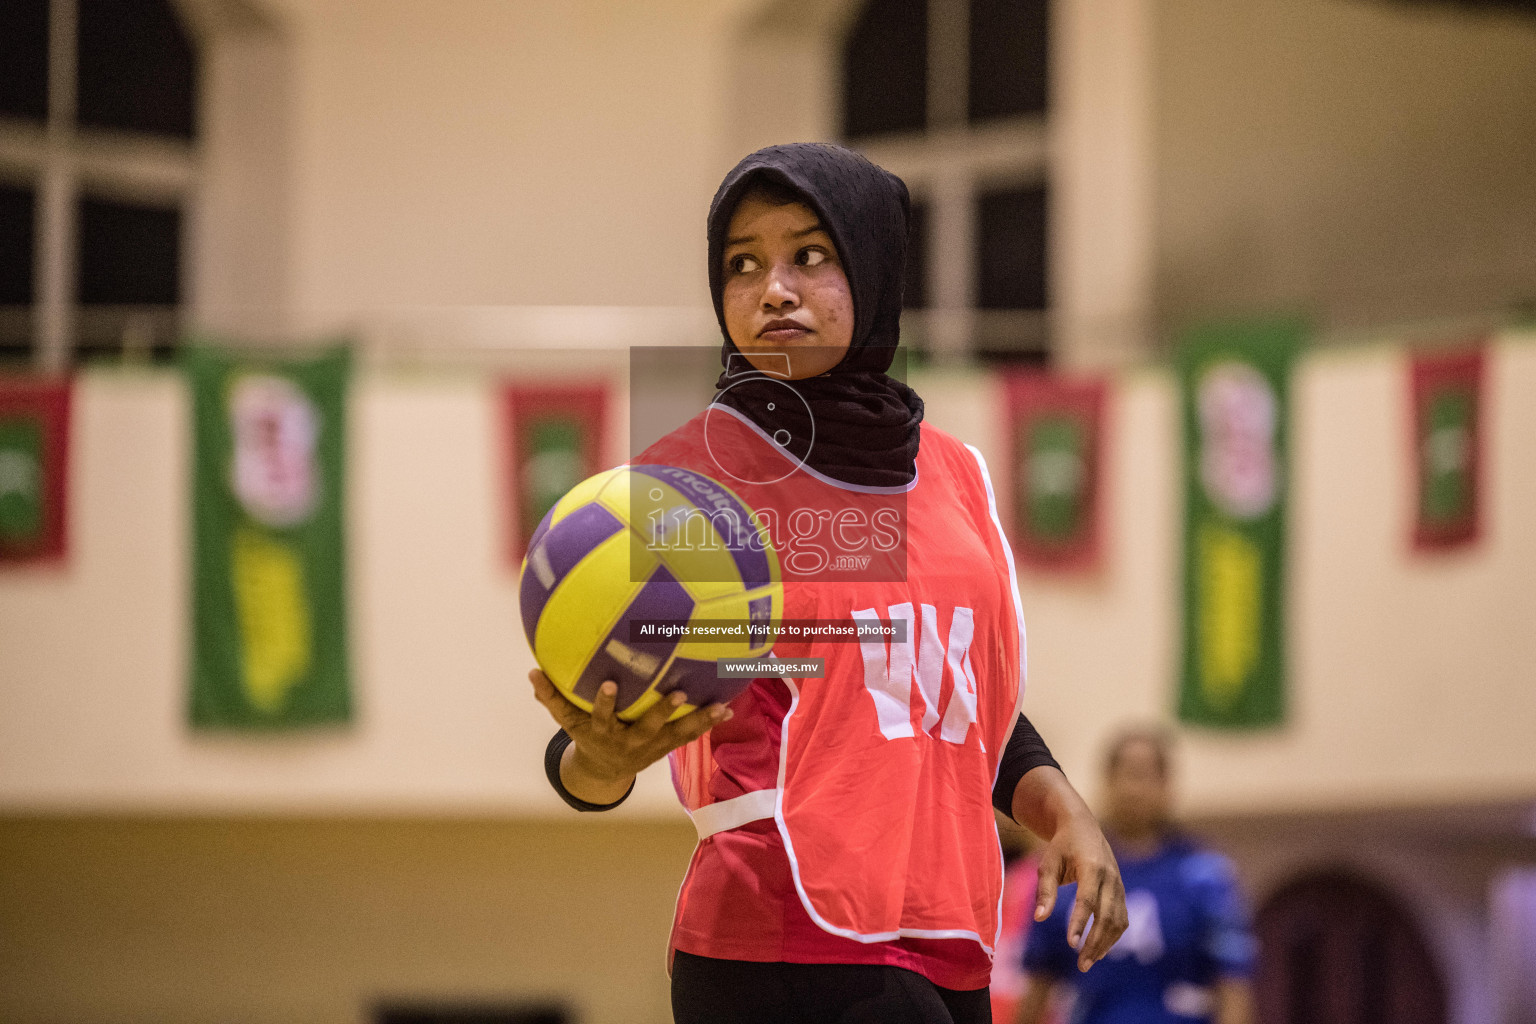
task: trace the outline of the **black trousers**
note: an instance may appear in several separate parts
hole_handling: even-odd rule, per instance
[[[989,989],[964,991],[941,988],[913,971],[882,965],[764,963],[708,958],[676,951],[672,971],[672,1001],[675,1024],[992,1024]]]

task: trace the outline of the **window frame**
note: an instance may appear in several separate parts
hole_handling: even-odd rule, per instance
[[[0,173],[9,183],[32,187],[35,206],[33,296],[31,307],[33,364],[44,374],[63,373],[72,363],[84,327],[94,334],[121,320],[123,349],[148,351],[157,335],[175,331],[178,310],[185,305],[185,293],[179,306],[85,307],[77,296],[80,203],[86,197],[145,205],[175,207],[181,211],[180,261],[184,271],[189,250],[187,231],[193,216],[192,203],[200,178],[198,141],[173,136],[79,126],[76,119],[79,0],[49,0],[46,118],[43,122],[0,116]]]
[[[854,137],[846,142],[904,179],[927,208],[927,260],[923,287],[927,306],[906,311],[917,322],[916,341],[933,359],[948,360],[983,354],[1029,359],[1049,359],[1053,347],[1049,331],[1054,269],[1048,242],[1045,256],[1047,308],[1037,310],[996,310],[980,308],[978,207],[983,194],[1010,187],[1043,186],[1048,210],[1053,199],[1050,142],[1051,88],[1044,113],[970,119],[970,0],[928,0],[928,105],[925,131]],[[966,253],[965,259],[943,259],[942,253]],[[1000,344],[1008,338],[1022,340],[1023,344]]]

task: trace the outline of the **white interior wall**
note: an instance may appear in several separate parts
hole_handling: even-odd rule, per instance
[[[292,293],[298,327],[399,305],[574,304],[696,305],[707,301],[702,264],[704,215],[712,190],[728,165],[716,151],[726,113],[721,62],[744,0],[676,0],[638,5],[585,0],[555,4],[519,0],[459,0],[428,5],[411,0],[267,0],[280,13],[294,44]]]
[[[720,154],[726,167],[763,146],[795,142],[836,140],[840,126],[842,39],[860,6],[859,0],[769,0],[759,4],[730,37],[724,66],[729,107]]]
[[[1536,19],[1453,4],[1328,0],[1155,0],[1153,98],[1155,105],[1155,231],[1158,317],[1163,328],[1176,328],[1192,317],[1268,308],[1303,309],[1327,325],[1366,326],[1497,313],[1536,294],[1536,78]]]
[[[1154,122],[1155,0],[1056,0],[1052,9],[1052,109],[1050,113],[1050,295],[1054,354],[1062,364],[1073,367],[1103,367],[1129,364],[1146,355],[1153,343],[1155,126]]]
[[[514,573],[503,561],[495,379],[481,373],[363,370],[353,393],[349,554],[358,718],[351,728],[283,736],[192,735],[184,725],[188,436],[186,398],[177,377],[154,371],[92,371],[81,378],[75,425],[70,562],[64,569],[6,571],[0,585],[0,809],[23,810],[564,813],[542,778],[540,753],[551,728],[525,688],[529,660],[516,614]],[[1202,813],[1518,798],[1536,795],[1529,665],[1536,663],[1536,592],[1528,585],[1536,557],[1536,474],[1520,439],[1536,436],[1536,348],[1528,340],[1497,345],[1491,367],[1488,538],[1472,552],[1414,559],[1407,551],[1406,388],[1401,350],[1385,347],[1308,355],[1298,370],[1291,561],[1291,721],[1284,730],[1249,736],[1189,732],[1185,754],[1188,809]],[[1099,742],[1122,719],[1168,716],[1176,652],[1177,539],[1176,410],[1170,378],[1152,371],[1122,378],[1112,401],[1106,570],[1098,577],[1063,582],[1026,575],[1021,586],[1030,639],[1029,711],[1074,779],[1093,780]],[[913,374],[933,422],[979,444],[1004,489],[997,383],[986,376]],[[623,813],[677,815],[667,778],[655,771]],[[610,371],[622,389],[622,354]]]
[[[183,0],[179,8],[187,19],[201,60],[197,186],[191,196],[185,265],[185,299],[190,318],[198,327],[243,336],[266,338],[283,334],[286,324],[290,259],[291,117],[294,95],[292,38],[283,25],[256,7],[219,0]]]

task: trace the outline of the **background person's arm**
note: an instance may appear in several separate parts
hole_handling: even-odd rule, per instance
[[[1186,863],[1185,871],[1194,871],[1198,880],[1197,893],[1201,901],[1208,928],[1204,952],[1210,957],[1218,979],[1214,987],[1213,1024],[1254,1024],[1257,1016],[1251,978],[1256,965],[1258,944],[1253,932],[1250,912],[1231,860],[1217,853],[1206,850]]]
[[[1254,1024],[1255,1012],[1252,986],[1250,981],[1245,978],[1223,978],[1217,982],[1215,993],[1216,1002],[1213,1024]]]

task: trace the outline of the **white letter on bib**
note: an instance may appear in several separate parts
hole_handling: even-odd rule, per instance
[[[975,674],[969,657],[969,650],[973,637],[974,624],[972,610],[967,607],[956,607],[951,624],[947,654],[947,660],[954,686],[944,718],[941,739],[963,745],[970,726],[977,718],[977,698]]]
[[[912,624],[912,605],[908,603],[889,607],[889,620],[905,620],[907,625],[905,642],[891,642],[889,648],[880,638],[860,639],[866,686],[873,698],[882,735],[888,739],[914,736],[910,720],[910,704],[913,663]],[[851,611],[851,617],[857,622],[867,622],[878,627],[879,617],[873,609]]]
[[[968,653],[974,634],[974,614],[968,606],[955,608],[946,645],[939,635],[937,611],[933,605],[922,604],[921,639],[916,642],[911,603],[889,606],[886,619],[906,622],[906,638],[886,644],[877,633],[860,639],[866,686],[874,701],[882,735],[889,739],[912,737],[911,708],[914,687],[920,695],[924,706],[921,728],[929,733],[940,720],[939,707],[944,668],[947,663],[954,685],[940,732],[940,740],[963,745],[977,714],[976,680]],[[881,618],[873,608],[851,611],[853,621],[877,626]]]

